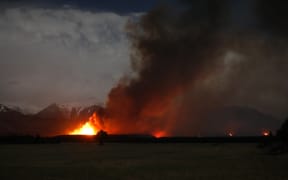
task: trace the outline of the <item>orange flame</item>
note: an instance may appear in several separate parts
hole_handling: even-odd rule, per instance
[[[93,113],[93,114],[90,118],[89,116],[89,121],[88,121],[85,123],[80,127],[70,132],[69,134],[74,135],[96,135],[101,128],[101,123],[100,125],[99,119],[96,114],[97,113]]]
[[[99,131],[97,130],[96,130],[90,122],[86,122],[83,126],[82,124],[82,127],[81,127],[77,129],[76,129],[69,134],[73,135],[94,135]]]
[[[155,136],[153,137],[160,138],[166,136],[166,132],[164,131],[158,131],[153,134]]]

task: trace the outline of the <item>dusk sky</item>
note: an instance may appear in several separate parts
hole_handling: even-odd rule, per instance
[[[125,26],[128,19],[135,18],[157,5],[160,1],[147,1],[149,2],[130,0],[87,1],[69,0],[54,0],[50,1],[40,0],[9,0],[0,2],[0,87],[0,102],[7,105],[21,106],[30,109],[40,109],[52,103],[68,104],[75,105],[86,105],[98,103],[104,103],[108,92],[124,73],[129,73],[129,44],[125,32]]]

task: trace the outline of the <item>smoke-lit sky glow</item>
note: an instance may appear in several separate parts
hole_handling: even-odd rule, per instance
[[[172,126],[171,132],[188,131],[187,127],[204,127],[211,122],[204,120],[208,114],[227,107],[242,107],[254,109],[280,119],[287,116],[288,99],[287,70],[287,25],[285,20],[288,16],[282,8],[281,2],[277,0],[270,3],[258,0],[229,1],[225,0],[217,1],[206,0],[201,1],[173,0],[165,1],[174,4],[170,6],[163,6],[164,1],[141,1],[124,0],[92,1],[62,0],[58,1],[30,0],[0,1],[0,104],[19,106],[31,110],[38,110],[52,103],[66,104],[75,106],[106,103],[106,110],[110,120],[122,130],[129,124],[133,131],[137,126],[143,132],[160,129],[168,129]]]

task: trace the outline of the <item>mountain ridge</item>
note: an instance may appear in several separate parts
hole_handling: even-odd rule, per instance
[[[48,136],[65,134],[87,121],[90,116],[95,112],[101,116],[105,116],[105,110],[102,106],[94,105],[83,107],[70,107],[64,106],[54,103],[53,103],[35,113],[29,115],[19,112],[15,109],[11,109],[0,103],[0,134],[38,134]],[[261,112],[256,109],[247,107],[237,106],[227,106],[209,115],[207,123],[202,126],[202,132],[207,135],[211,134],[218,135],[224,135],[225,131],[230,128],[234,130],[239,135],[260,135],[262,129],[268,129],[274,132],[279,128],[282,122],[278,119],[268,114]]]

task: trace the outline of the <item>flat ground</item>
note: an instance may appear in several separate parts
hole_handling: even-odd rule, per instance
[[[29,145],[0,145],[0,180],[10,179],[45,180],[75,180],[120,179],[134,180],[143,179],[147,180],[160,179],[166,180],[173,179],[181,180],[185,179],[200,180],[204,179],[219,180],[284,180],[288,180],[288,155],[273,156],[264,154],[263,150],[256,148],[257,144],[151,144],[105,144],[103,147],[93,143],[89,144],[51,144]]]

